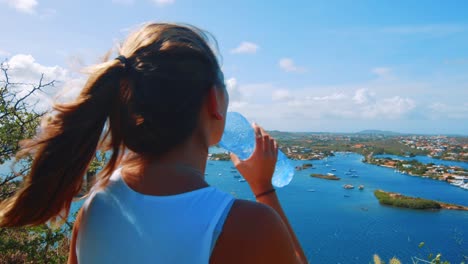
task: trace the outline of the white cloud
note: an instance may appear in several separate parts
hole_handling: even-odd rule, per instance
[[[318,101],[327,101],[340,100],[346,98],[346,95],[342,93],[332,93],[334,94],[323,96],[318,96],[312,97],[313,100]],[[308,98],[310,97],[305,97]]]
[[[239,46],[231,50],[231,53],[238,54],[255,54],[259,48],[260,47],[256,44],[251,42],[241,42]]]
[[[374,68],[370,71],[379,77],[384,78],[390,77],[392,72],[391,68],[385,67],[378,67]]]
[[[399,96],[393,96],[395,97],[381,99],[372,104],[366,105],[362,108],[360,115],[365,118],[376,118],[397,119],[403,116],[415,108],[416,104],[414,100],[410,98],[403,98]]]
[[[272,96],[272,100],[275,101],[290,101],[294,99],[294,98],[290,93],[288,90],[280,89],[282,90],[277,90],[273,91]]]
[[[1,2],[5,3],[9,6],[21,12],[31,14],[35,13],[38,2],[35,0],[0,0]]]
[[[356,90],[356,91],[352,99],[356,104],[361,105],[366,103],[373,99],[373,98],[375,94],[369,92],[369,90],[364,88],[363,88]]]
[[[279,62],[279,67],[285,71],[288,72],[292,72],[303,73],[307,71],[304,67],[297,66],[292,59],[288,58],[281,58]]]
[[[3,60],[3,57],[7,57],[11,54],[5,50],[0,49],[0,60]]]
[[[45,110],[50,108],[53,99],[59,91],[61,94],[61,101],[68,99],[78,94],[84,82],[82,78],[72,78],[68,70],[58,66],[45,66],[38,63],[32,55],[18,54],[12,57],[7,61],[8,67],[9,81],[12,83],[17,83],[12,87],[18,94],[19,96],[27,94],[32,89],[33,85],[37,85],[42,75],[43,75],[42,84],[48,83],[52,81],[56,82],[54,86],[48,86],[41,92],[35,93],[33,97],[29,98],[29,103],[35,104],[35,110]],[[67,88],[67,92],[61,92],[64,87]]]
[[[237,81],[235,78],[231,78],[225,81],[227,90],[229,95],[229,101],[232,103],[237,102],[241,102],[242,98],[242,95],[240,91],[238,86]]]
[[[430,114],[430,118],[435,119],[445,118],[460,119],[468,119],[468,103],[466,103],[459,105],[451,105],[439,102],[435,102],[437,103],[434,103],[429,106]]]
[[[270,83],[241,85],[235,84],[236,92],[242,100],[230,104],[230,111],[237,111],[242,113],[251,120],[255,120],[268,129],[276,129],[289,131],[308,130],[324,122],[335,124],[346,122],[354,128],[351,121],[371,124],[385,120],[390,121],[408,119],[417,109],[417,102],[409,96],[396,94],[390,95],[368,87],[352,87],[348,86],[334,87],[311,87],[300,89],[288,89],[277,87]],[[327,128],[317,127],[316,131],[322,131]]]
[[[175,0],[151,0],[151,1],[159,6],[164,6],[169,5],[175,3]]]
[[[9,69],[9,73],[11,76],[11,82],[22,82],[33,83],[39,80],[41,74],[44,74],[44,82],[48,82],[52,80],[63,80],[67,75],[67,70],[64,69],[58,66],[44,66],[36,62],[33,56],[23,54],[15,55],[8,60]]]
[[[466,134],[466,128],[463,124],[468,120],[468,104],[465,99],[468,95],[468,79],[462,78],[455,80],[449,80],[436,76],[429,76],[422,81],[394,77],[390,68],[380,67],[374,69],[375,74],[392,74],[392,78],[374,78],[367,81],[358,83],[323,86],[293,87],[281,87],[271,82],[249,84],[235,83],[236,98],[242,99],[230,102],[229,111],[237,111],[243,114],[251,121],[256,121],[267,129],[275,129],[285,131],[322,131],[353,132],[368,129],[377,129],[399,131],[411,133],[459,133]]]

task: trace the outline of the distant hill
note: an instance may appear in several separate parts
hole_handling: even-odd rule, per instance
[[[421,135],[425,136],[438,135],[442,135],[456,137],[467,137],[467,135],[457,134],[440,134],[432,133],[434,134],[425,133],[427,134],[421,133],[407,133],[403,132],[403,133],[391,131],[379,130],[365,130],[358,132],[292,132],[273,130],[266,131],[274,137],[278,139],[296,139],[306,137],[322,135],[325,136],[329,135],[360,136],[358,135],[367,136],[367,135],[374,136],[390,136],[388,137],[399,136]]]
[[[272,131],[268,131],[272,136],[278,139],[289,140],[296,139],[313,136],[318,136],[320,135],[325,136],[329,135],[330,136],[339,136],[337,135],[348,136],[358,135],[365,136],[369,135],[372,136],[399,136],[403,134],[397,132],[377,130],[366,130],[355,133],[349,132],[345,133],[333,132],[286,132],[274,130]]]
[[[392,136],[402,135],[401,134],[401,133],[391,131],[373,130],[364,130],[357,133],[358,134],[377,135]]]

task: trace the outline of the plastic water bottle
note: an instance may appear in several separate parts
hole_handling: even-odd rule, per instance
[[[236,112],[228,112],[226,119],[226,126],[221,140],[219,144],[221,147],[237,155],[242,160],[249,158],[255,149],[255,133],[251,125],[244,116]],[[276,187],[282,187],[290,183],[294,174],[294,169],[287,157],[278,149],[278,156],[276,165],[272,180],[272,184]]]

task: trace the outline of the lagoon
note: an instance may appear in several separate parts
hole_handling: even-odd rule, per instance
[[[435,253],[440,252],[453,263],[460,263],[464,256],[468,256],[468,211],[418,211],[381,206],[373,194],[374,189],[379,189],[464,205],[468,205],[468,191],[453,186],[444,182],[409,176],[394,172],[394,170],[363,163],[361,155],[339,153],[334,157],[330,157],[326,160],[311,161],[316,168],[298,171],[290,185],[278,190],[278,195],[287,214],[302,244],[311,263],[369,263],[374,252],[387,260],[396,255],[405,263],[411,263],[411,256],[427,256],[428,249],[418,249],[418,244],[423,241]],[[207,168],[207,180],[212,184],[241,198],[253,200],[253,196],[246,183],[238,182],[231,172],[232,162],[209,161]],[[330,181],[310,177],[311,172],[325,174],[336,168],[333,173],[342,179],[338,181]],[[364,191],[343,189],[343,184],[365,185]],[[356,170],[357,179],[345,174],[350,169]],[[306,161],[292,161],[294,166],[301,165]],[[307,191],[314,188],[314,192]]]
[[[326,160],[311,161],[315,168],[297,171],[291,183],[287,186],[277,190],[281,203],[302,244],[311,263],[331,263],[354,264],[369,263],[376,252],[385,260],[397,255],[404,263],[411,263],[411,257],[416,256],[425,258],[429,252],[440,253],[452,263],[459,263],[468,257],[468,211],[419,211],[381,206],[373,194],[374,189],[378,189],[468,206],[468,191],[443,182],[395,173],[394,170],[363,163],[361,154],[337,153],[335,157],[330,157]],[[206,178],[209,183],[240,198],[254,200],[246,182],[239,182],[232,171],[232,163],[228,161],[208,161]],[[331,181],[310,177],[311,173],[327,174],[332,169],[337,169],[333,173],[342,179],[338,181]],[[357,189],[349,190],[342,189],[344,184],[365,185],[365,189],[361,191]],[[355,170],[358,177],[354,179],[345,173],[351,169]],[[428,248],[419,249],[418,244],[423,240]],[[293,165],[301,165],[307,161],[292,161]],[[78,209],[81,203],[75,203],[73,209]]]

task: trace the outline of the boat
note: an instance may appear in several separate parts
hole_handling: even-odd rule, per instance
[[[463,181],[452,181],[451,184],[455,186],[460,186],[460,188],[463,184]]]
[[[331,171],[336,171],[336,169],[331,169]]]
[[[241,176],[239,175],[235,175],[232,177],[237,178],[241,178]]]
[[[345,189],[354,189],[354,186],[350,184],[346,184],[342,187]]]
[[[364,185],[359,185],[358,189],[361,190],[365,189],[364,188]]]
[[[324,165],[327,167],[330,167],[330,165],[328,164]]]
[[[221,176],[222,174],[223,173],[218,173],[218,176]]]
[[[328,176],[335,176],[335,174],[331,173],[327,173]]]
[[[309,189],[306,191],[311,192],[315,192],[315,189]]]
[[[358,175],[354,174],[350,177],[356,178],[359,177]]]
[[[240,179],[237,181],[241,182],[245,182],[247,180],[243,179]]]

